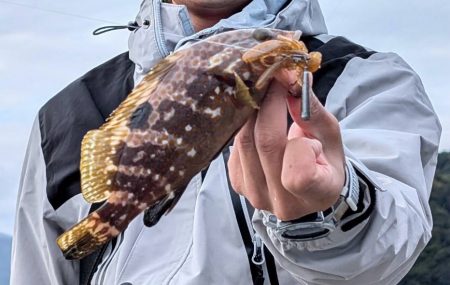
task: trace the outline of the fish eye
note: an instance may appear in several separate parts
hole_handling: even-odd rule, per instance
[[[274,34],[269,30],[267,29],[261,28],[259,29],[255,29],[252,34],[253,38],[259,41],[265,41],[270,40],[274,38]]]

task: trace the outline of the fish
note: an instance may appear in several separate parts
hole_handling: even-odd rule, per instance
[[[282,69],[295,70],[300,74],[306,71],[313,72],[320,68],[321,54],[317,52],[309,52],[300,38],[301,32],[262,28],[232,30],[213,35],[173,53],[160,61],[111,114],[101,127],[87,132],[82,141],[80,166],[82,195],[88,203],[103,203],[101,207],[59,236],[56,241],[65,258],[70,260],[84,258],[124,231],[132,220],[145,211],[145,225],[152,226],[173,209],[183,193],[190,180],[216,157],[250,117],[257,111],[276,72]],[[300,75],[298,85],[302,84]]]

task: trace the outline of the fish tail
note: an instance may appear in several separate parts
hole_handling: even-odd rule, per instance
[[[108,223],[101,220],[100,215],[96,212],[91,213],[91,214],[58,237],[57,242],[65,258],[71,260],[76,259],[80,259],[90,254],[117,235],[121,232]]]

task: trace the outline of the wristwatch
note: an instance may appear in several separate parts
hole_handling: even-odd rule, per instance
[[[282,238],[300,241],[304,241],[318,239],[326,236],[333,231],[339,226],[343,216],[350,209],[356,212],[360,194],[358,177],[350,161],[346,158],[345,169],[345,184],[341,192],[338,200],[333,206],[326,210],[311,214],[295,220],[287,221],[282,221],[272,214],[263,215],[263,222],[266,227],[270,228],[275,235]]]

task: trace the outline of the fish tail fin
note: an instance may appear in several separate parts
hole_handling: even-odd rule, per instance
[[[102,129],[89,131],[84,137],[82,142],[80,167],[81,177],[81,191],[85,200],[91,203],[96,203],[101,202],[108,198],[111,193],[115,175],[117,172],[118,158],[117,154],[123,146],[123,143],[129,132],[128,128],[118,128],[113,130],[104,130]]]
[[[120,234],[120,232],[108,223],[102,221],[97,213],[94,212],[57,238],[57,243],[65,258],[70,260],[83,258],[93,252],[99,247],[107,242],[114,237]]]

